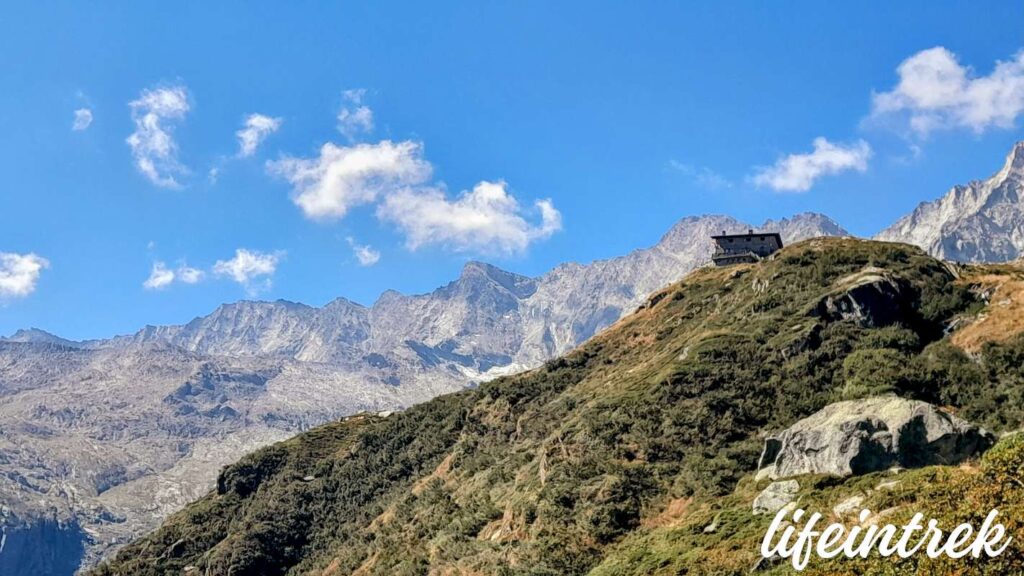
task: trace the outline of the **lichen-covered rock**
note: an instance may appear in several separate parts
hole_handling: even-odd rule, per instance
[[[775,479],[807,474],[829,474],[843,477],[864,474],[897,466],[908,468],[939,464],[955,464],[981,453],[994,443],[995,437],[983,429],[927,403],[890,396],[881,396],[832,404],[766,440],[759,464],[758,477]]]
[[[753,512],[755,515],[764,514],[772,514],[785,507],[795,500],[800,487],[796,480],[785,480],[771,483],[756,497],[753,503]]]

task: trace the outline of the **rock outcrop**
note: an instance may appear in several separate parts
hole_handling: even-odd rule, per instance
[[[940,464],[956,464],[981,453],[994,443],[995,437],[983,429],[927,403],[890,396],[884,396],[835,403],[796,423],[781,433],[767,437],[759,464],[758,478],[783,478],[805,474],[829,474],[842,477],[864,474],[896,467],[908,468]]]
[[[841,280],[837,291],[822,300],[812,314],[832,321],[851,320],[865,327],[881,327],[889,325],[909,315],[909,311],[913,306],[913,298],[908,297],[908,288],[901,283],[885,275],[882,271],[869,267],[862,271]]]

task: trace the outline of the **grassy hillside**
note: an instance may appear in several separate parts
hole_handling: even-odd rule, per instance
[[[1013,334],[1012,322],[992,322],[1004,307],[982,300],[1019,274],[1012,266],[955,270],[909,246],[842,239],[821,239],[793,245],[761,264],[701,270],[652,297],[640,310],[568,355],[531,372],[486,383],[478,389],[445,396],[388,418],[362,417],[331,424],[250,455],[222,472],[216,491],[171,518],[161,529],[124,549],[114,561],[92,572],[97,575],[202,574],[381,574],[669,574],[746,572],[754,563],[764,518],[750,516],[750,502],[759,487],[752,479],[762,432],[780,429],[836,400],[888,392],[955,407],[961,416],[999,430],[1016,429],[1024,416],[1022,363],[1024,342]],[[979,470],[930,469],[906,472],[952,490],[982,489],[971,479],[989,473],[984,462]],[[822,478],[807,485],[805,497],[827,501],[843,491],[880,480],[868,477],[842,483]],[[944,335],[954,326],[977,326],[980,312],[998,338],[976,328],[967,353]],[[868,292],[861,314],[832,305],[868,282],[879,282],[888,292]],[[873,498],[916,498],[914,490],[880,492],[871,485]]]

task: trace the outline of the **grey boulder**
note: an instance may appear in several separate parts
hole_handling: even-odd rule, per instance
[[[905,399],[894,396],[882,396],[834,403],[814,414],[797,422],[787,429],[766,439],[758,468],[758,478],[783,478],[805,474],[827,474],[842,477],[864,474],[896,467],[909,468],[940,464],[953,465],[982,453],[994,444],[995,437],[983,429],[925,402]]]

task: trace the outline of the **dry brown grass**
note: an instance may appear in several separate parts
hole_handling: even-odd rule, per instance
[[[670,500],[661,512],[655,516],[643,519],[641,525],[648,528],[659,527],[674,526],[684,517],[693,500],[692,496],[687,498],[678,498]]]
[[[415,495],[420,495],[434,479],[439,479],[443,481],[447,481],[452,464],[454,460],[454,454],[448,454],[436,468],[432,473],[419,479],[414,485],[410,491]]]
[[[970,285],[980,292],[988,295],[988,302],[982,312],[970,323],[956,330],[951,337],[952,343],[970,354],[978,353],[985,342],[1003,342],[1024,331],[1024,263],[1018,261],[1012,264],[976,267],[963,276],[960,281]]]

